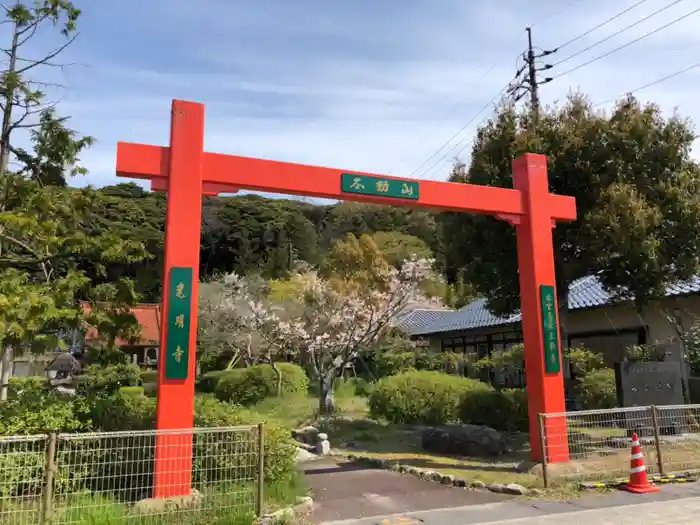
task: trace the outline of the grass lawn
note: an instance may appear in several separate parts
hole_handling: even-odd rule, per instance
[[[113,497],[109,492],[77,493],[55,498],[52,505],[53,511],[51,516],[54,523],[68,523],[76,525],[113,525],[127,521],[134,524],[156,525],[250,525],[255,521],[254,504],[256,497],[256,491],[254,485],[221,485],[199,488],[201,498],[196,508],[175,508],[152,512],[139,511],[132,503],[121,502]],[[265,506],[263,512],[269,512],[295,503],[298,496],[305,496],[308,492],[308,486],[300,474],[284,482],[266,485],[264,489]],[[25,498],[5,502],[0,509],[0,523],[11,523],[15,525],[31,525],[40,521],[41,503],[38,499]]]
[[[266,416],[289,428],[297,428],[307,423],[311,423],[317,418],[319,401],[317,397],[309,395],[310,396],[294,396],[278,398],[269,398],[251,407],[255,411]],[[334,400],[339,414],[349,417],[365,417],[367,413],[367,399],[362,397],[345,395],[337,395]]]
[[[517,483],[525,487],[543,489],[543,481],[540,468],[527,472],[518,472],[518,465],[529,463],[530,453],[528,434],[514,434],[507,437],[511,453],[495,458],[487,458],[448,456],[424,452],[421,446],[421,427],[387,424],[365,419],[354,419],[341,417],[325,421],[321,429],[329,434],[332,447],[338,452],[378,458],[454,476],[472,482],[477,480],[487,483]],[[603,445],[606,438],[624,438],[626,431],[616,428],[577,428],[575,437],[570,437],[570,450],[572,458],[568,463],[550,465],[550,496],[555,497],[570,497],[580,492],[568,479],[610,479],[623,478],[629,475],[630,459],[630,450],[627,446],[612,449]],[[664,442],[661,448],[667,472],[682,472],[700,468],[700,439],[691,439],[699,435]],[[656,451],[654,445],[643,446],[648,470],[652,473],[656,471]],[[586,440],[579,441],[576,437],[588,436]]]
[[[420,441],[422,428],[417,426],[388,424],[368,419],[367,399],[342,391],[336,395],[337,417],[318,419],[318,400],[315,396],[269,399],[251,408],[292,429],[315,421],[321,430],[329,435],[333,450],[342,454],[354,454],[378,458],[454,476],[472,482],[477,480],[487,483],[517,483],[525,487],[543,489],[543,481],[540,467],[527,471],[519,471],[518,467],[523,464],[528,465],[530,456],[528,434],[514,434],[507,436],[511,453],[494,458],[448,456],[423,452]],[[571,462],[549,466],[551,490],[547,491],[550,497],[571,497],[581,492],[570,481],[580,479],[613,479],[626,477],[629,473],[630,449],[624,444],[626,431],[618,428],[602,428],[572,427],[569,442]],[[700,469],[700,435],[697,440],[685,439],[665,441],[661,448],[667,473]],[[643,446],[647,467],[651,473],[656,471],[656,450],[653,445]],[[613,448],[605,442],[613,438],[624,442],[621,447]]]
[[[518,483],[526,487],[542,487],[542,481],[533,474],[515,472],[516,466],[529,457],[526,435],[513,436],[508,442],[513,450],[511,454],[492,459],[445,456],[422,451],[420,440],[421,428],[404,425],[387,424],[366,420],[355,420],[342,418],[325,421],[322,430],[328,432],[333,448],[343,453],[364,455],[389,460],[394,460],[402,464],[436,471],[470,481],[480,480],[486,483]]]

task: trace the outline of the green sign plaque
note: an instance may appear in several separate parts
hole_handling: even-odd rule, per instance
[[[175,379],[187,379],[189,368],[189,353],[191,305],[193,272],[192,267],[173,267],[170,270],[169,283],[168,318],[165,366],[164,376],[166,380]]]
[[[553,285],[541,285],[540,290],[541,308],[543,323],[544,347],[545,369],[546,373],[559,373],[561,370],[561,366],[558,337],[558,326],[555,296],[555,290]]]
[[[418,200],[419,196],[420,184],[416,181],[406,181],[397,179],[385,178],[347,173],[341,173],[341,191],[345,193],[351,193],[394,198],[414,200]]]

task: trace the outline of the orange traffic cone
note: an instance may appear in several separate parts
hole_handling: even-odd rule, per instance
[[[633,493],[640,494],[645,493],[658,492],[660,489],[649,482],[640,443],[637,433],[633,433],[632,437],[631,458],[631,469],[629,482],[621,487],[622,489]]]

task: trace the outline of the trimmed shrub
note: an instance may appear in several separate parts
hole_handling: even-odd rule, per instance
[[[262,416],[242,407],[233,407],[228,403],[222,403],[209,396],[196,398],[195,415],[195,427],[222,427],[265,423],[265,477],[267,482],[276,482],[290,479],[296,471],[296,448],[293,443],[289,430],[275,423],[265,421]],[[256,448],[253,435],[241,430],[241,434],[225,440],[203,439],[197,443],[198,468],[202,476],[215,474],[223,479],[235,479],[241,475],[236,470],[249,468],[251,458],[241,453],[242,449],[254,455]],[[226,448],[230,449],[230,454],[224,453]],[[229,473],[227,469],[235,471]]]
[[[144,383],[143,386],[143,394],[148,397],[154,397],[154,399],[157,395],[157,387],[158,387],[157,383]]]
[[[11,378],[8,399],[0,405],[0,435],[34,435],[52,432],[76,432],[92,430],[88,401],[78,396],[68,397],[48,388],[46,378]],[[3,474],[3,482],[0,488],[0,498],[38,496],[42,491],[46,460],[45,441],[40,438],[29,445],[22,442],[6,442],[0,457],[0,470]],[[71,477],[58,471],[54,477],[55,487],[59,488],[70,483]]]
[[[466,391],[489,387],[477,380],[433,371],[411,371],[383,378],[378,382],[369,399],[370,410],[373,418],[382,418],[394,423],[444,424],[458,421],[460,400]]]
[[[247,406],[257,403],[268,397],[272,397],[276,394],[277,378],[271,366],[267,364],[262,364],[246,368],[233,370],[219,378],[215,391],[215,395],[219,400]],[[282,379],[281,386],[281,395],[305,394],[308,390],[308,379],[305,372],[300,366],[290,363],[277,363],[277,367],[281,372]]]
[[[124,395],[130,397],[140,397],[144,396],[144,386],[128,386],[126,387],[121,387],[119,391]]]
[[[117,394],[107,397],[101,397],[95,400],[92,410],[92,418],[96,427],[103,431],[150,430],[155,427],[156,404],[154,399],[144,396],[134,396],[121,390]]]
[[[35,377],[20,381],[11,380],[8,400],[0,404],[0,435],[17,435],[40,434],[48,432],[73,432],[90,430],[91,426],[88,401],[81,397],[67,397],[47,387],[46,380],[40,380]]]
[[[121,387],[134,386],[139,386],[141,383],[141,371],[137,364],[121,364],[120,365],[98,366],[93,365],[88,367],[83,375],[81,375],[78,384],[78,390],[81,394],[105,396],[109,396],[118,391]]]
[[[360,377],[353,377],[346,379],[339,379],[334,382],[334,394],[338,397],[350,397],[357,396],[368,397],[371,393],[375,385]],[[317,391],[312,393],[317,394]]]
[[[617,404],[617,399],[615,377],[614,369],[607,369],[593,370],[582,378],[578,387],[579,396],[584,410],[616,408]]]
[[[197,391],[204,393],[214,393],[217,385],[219,381],[223,376],[227,374],[234,373],[236,369],[232,370],[221,370],[211,371],[204,374],[200,377],[197,383]]]
[[[155,436],[151,434],[142,435],[138,438],[128,435],[115,435],[109,439],[108,448],[101,449],[98,442],[88,442],[84,450],[72,449],[72,462],[79,456],[93,469],[80,474],[87,489],[98,491],[119,491],[120,496],[133,500],[152,496],[149,491],[153,484],[153,458],[155,447]],[[250,464],[258,464],[254,457],[257,453],[256,430],[239,429],[224,434],[199,432],[194,435],[193,482],[208,483],[239,479],[244,471],[249,477]],[[110,431],[130,430],[135,431],[152,429],[155,425],[156,409],[155,400],[143,396],[133,397],[120,392],[108,398],[97,398],[94,409],[94,420],[101,430]],[[268,482],[285,481],[293,476],[296,466],[296,451],[288,430],[272,423],[265,423],[265,475]],[[225,427],[254,425],[261,422],[261,416],[241,407],[218,401],[212,396],[198,396],[195,400],[194,427]],[[59,457],[59,472],[72,467],[67,462],[63,467]]]
[[[354,378],[354,395],[364,397],[369,397],[372,393],[376,385],[362,378]]]
[[[147,369],[149,370],[141,370],[140,375],[142,384],[153,383],[157,383],[158,379],[158,370],[153,370]]]
[[[496,430],[510,432],[527,431],[529,424],[527,398],[525,390],[519,389],[513,389],[497,390],[491,387],[468,390],[462,397],[459,410],[461,421],[467,424],[488,426]]]
[[[48,383],[46,378],[41,376],[32,376],[28,377],[10,377],[8,387],[8,398],[14,398],[23,393],[29,391],[42,391],[47,389]]]
[[[135,397],[131,388],[120,390],[110,396],[94,396],[88,400],[82,396],[66,397],[49,390],[25,388],[22,394],[0,405],[0,430],[7,434],[35,434],[46,431],[81,431],[95,429],[105,431],[136,431],[154,429],[156,410],[155,400],[141,395]],[[113,435],[106,439],[88,436],[59,447],[56,458],[55,491],[57,495],[88,490],[105,493],[118,492],[119,496],[132,501],[152,496],[150,489],[153,485],[153,458],[156,437],[152,434],[136,436],[126,433]],[[256,431],[241,429],[222,435],[215,433],[197,433],[194,442],[194,481],[198,483],[233,480],[251,476],[251,465],[257,465],[257,450]],[[38,495],[42,487],[46,458],[44,449],[32,447],[28,450],[19,443],[16,453],[0,456],[0,469],[7,474],[7,481],[0,489],[0,497]],[[265,477],[268,482],[284,482],[294,476],[296,453],[289,431],[274,423],[265,423]],[[220,427],[258,424],[262,416],[238,406],[220,402],[211,396],[196,397],[194,425],[198,427]]]

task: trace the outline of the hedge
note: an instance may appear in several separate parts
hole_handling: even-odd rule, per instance
[[[219,381],[224,375],[229,374],[236,371],[228,370],[218,370],[205,373],[200,377],[197,383],[197,390],[202,393],[214,393],[217,385]]]
[[[385,419],[393,423],[420,424],[441,424],[459,421],[460,401],[464,393],[471,390],[489,388],[478,380],[432,371],[410,371],[396,375],[382,378],[377,384],[369,398],[370,413],[374,419]]]
[[[496,430],[512,432],[517,431],[528,431],[529,424],[527,398],[525,390],[519,389],[513,389],[497,390],[485,384],[485,388],[469,390],[462,395],[459,410],[461,422],[469,424],[488,426]]]
[[[155,427],[156,404],[154,399],[120,391],[108,396],[99,396],[89,399],[77,395],[69,399],[44,389],[31,392],[26,390],[21,396],[9,400],[0,407],[3,434],[36,434],[46,431],[102,431],[149,430]],[[153,453],[155,449],[155,436],[112,435],[108,440],[96,437],[60,442],[56,453],[55,491],[57,495],[82,492],[119,492],[119,496],[133,500],[149,497],[148,488],[153,486]],[[229,433],[196,433],[194,457],[194,483],[206,483],[240,479],[243,474],[248,479],[252,476],[251,465],[256,465],[257,444],[255,431],[240,430]],[[44,449],[19,446],[14,454],[0,454],[0,471],[12,473],[0,489],[0,497],[37,495],[41,489],[42,473],[46,460]],[[265,477],[268,482],[284,482],[296,473],[295,450],[288,430],[276,424],[265,422]],[[210,396],[195,398],[195,427],[223,427],[258,424],[262,417],[241,407],[218,401]]]
[[[141,380],[142,384],[157,383],[158,379],[158,370],[153,370],[149,369],[147,370],[141,370],[140,375]]]
[[[577,388],[583,410],[616,408],[617,404],[617,398],[615,378],[615,374],[613,369],[608,368],[591,371],[581,379]]]
[[[120,364],[118,365],[98,366],[94,365],[88,366],[83,375],[78,376],[78,392],[84,395],[110,395],[122,388],[128,386],[139,386],[141,383],[141,371],[137,364]]]
[[[216,396],[219,400],[247,406],[257,403],[276,394],[276,386],[277,378],[271,366],[267,364],[262,364],[250,367],[232,370],[220,377],[214,391]],[[277,363],[276,365],[281,372],[282,379],[281,390],[281,395],[304,394],[308,391],[308,379],[304,370],[300,366],[290,363]]]

